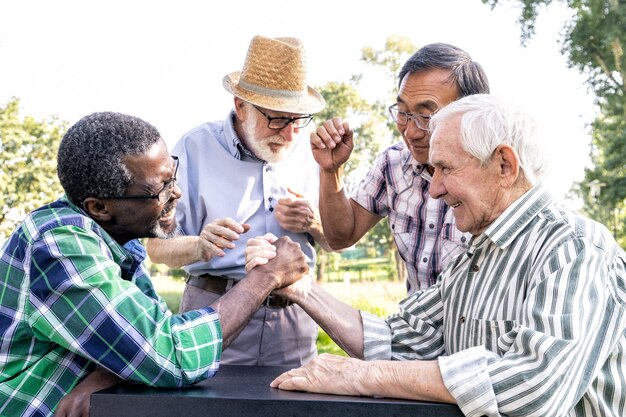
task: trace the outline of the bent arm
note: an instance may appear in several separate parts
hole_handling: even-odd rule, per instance
[[[320,212],[321,222],[324,228],[326,240],[331,248],[337,250],[347,248],[360,240],[382,217],[374,214],[365,209],[353,200],[346,196],[342,179],[342,169],[331,171],[320,171]]]
[[[179,268],[202,260],[198,249],[200,237],[196,236],[182,236],[169,239],[165,239],[151,238],[146,240],[146,248],[151,261],[154,263],[166,264],[169,268]]]
[[[301,280],[291,287],[276,292],[290,299],[304,309],[307,314],[349,355],[356,358],[363,358],[363,348],[364,344],[363,327],[360,312],[337,299],[313,282]]]

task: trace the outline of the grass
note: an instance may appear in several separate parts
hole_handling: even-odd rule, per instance
[[[344,280],[346,281],[323,283],[323,288],[340,300],[357,309],[384,317],[397,310],[397,303],[406,296],[406,287],[404,283],[392,281],[358,282]],[[153,281],[158,292],[166,301],[171,311],[177,312],[185,282],[179,278],[174,278],[167,276],[155,276]],[[347,356],[321,328],[318,333],[317,346],[319,353],[330,353]]]

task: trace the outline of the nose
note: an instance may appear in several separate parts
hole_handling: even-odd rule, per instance
[[[424,138],[427,134],[427,132],[417,126],[413,120],[409,120],[407,124],[403,126],[404,130],[400,129],[405,137],[412,139],[419,139]]]
[[[443,197],[446,193],[446,191],[439,168],[435,168],[433,172],[429,189],[429,193],[432,198],[437,199]]]
[[[294,140],[300,129],[296,127],[295,127],[293,123],[290,123],[282,129],[280,131],[281,136],[287,141],[290,142]]]
[[[173,185],[172,193],[170,199],[171,200],[176,200],[180,199],[182,195],[182,191],[180,187],[179,186],[177,181],[174,181]]]

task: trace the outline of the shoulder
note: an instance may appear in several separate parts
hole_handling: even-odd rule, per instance
[[[197,148],[202,146],[206,146],[213,142],[209,139],[218,139],[224,136],[224,128],[225,120],[221,120],[222,121],[206,122],[186,132],[176,144],[173,149],[173,152],[183,153],[183,151],[192,148]]]
[[[89,217],[73,208],[69,203],[60,199],[47,205],[43,206],[32,212],[25,218],[22,226],[22,230],[27,230],[29,235],[29,240],[36,240],[43,234],[50,230],[62,227],[71,226],[87,230],[92,230],[99,227],[95,221]]]
[[[400,167],[406,164],[410,163],[412,156],[410,152],[402,142],[399,142],[394,144],[387,148],[378,155],[376,159],[376,165],[381,166],[387,166]]]

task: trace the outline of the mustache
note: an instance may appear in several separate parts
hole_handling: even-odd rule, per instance
[[[266,143],[270,143],[282,145],[286,143],[287,143],[287,141],[282,135],[278,134],[277,134],[275,135],[274,135],[265,139]]]
[[[162,217],[166,215],[170,212],[175,208],[177,204],[176,201],[170,203],[165,205],[159,216],[160,217]]]

